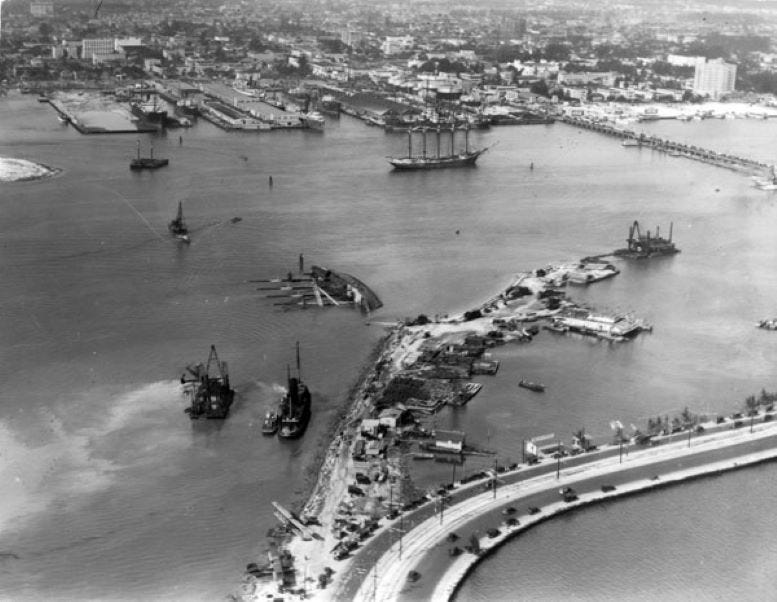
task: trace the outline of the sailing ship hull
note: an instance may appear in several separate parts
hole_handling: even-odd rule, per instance
[[[430,158],[416,157],[389,158],[389,163],[397,170],[424,170],[446,168],[455,168],[473,166],[485,149],[448,157],[443,157],[439,158],[435,157]]]
[[[156,169],[169,165],[169,159],[143,158],[136,158],[131,161],[130,166],[131,170],[152,169]]]

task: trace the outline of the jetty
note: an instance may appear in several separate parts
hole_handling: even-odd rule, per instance
[[[741,171],[749,173],[759,173],[770,167],[767,163],[761,162],[742,156],[717,152],[712,150],[667,139],[635,132],[631,130],[617,127],[608,123],[569,115],[565,115],[559,118],[564,123],[616,138],[621,139],[626,147],[642,147],[666,153],[672,156],[682,157],[737,171]]]

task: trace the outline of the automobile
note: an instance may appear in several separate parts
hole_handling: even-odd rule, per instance
[[[516,510],[516,508],[511,506],[502,510],[502,514],[505,515],[510,515],[515,514]]]
[[[515,517],[511,517],[506,520],[506,524],[509,526],[515,526],[519,525],[519,521]]]
[[[369,485],[371,481],[369,477],[362,473],[358,472],[356,473],[355,474],[355,479],[358,484],[367,485]]]
[[[651,478],[652,482],[653,481],[659,480],[660,477],[657,475],[653,475]]]
[[[617,488],[613,485],[609,484],[605,484],[601,486],[601,491],[607,493],[605,492],[610,492],[615,490]]]
[[[529,514],[531,515],[535,515],[541,512],[540,508],[536,507],[530,507],[528,510]]]
[[[447,537],[447,541],[450,542],[454,542],[458,540],[460,538],[459,537],[455,532],[451,532]]]
[[[501,533],[498,529],[494,528],[490,528],[492,529],[488,529],[487,534],[489,538],[493,538],[498,537]]]
[[[407,579],[411,582],[415,582],[419,580],[421,576],[421,574],[415,570],[411,570],[408,574]]]
[[[449,549],[449,556],[454,557],[459,555],[462,553],[462,549],[457,546],[453,546],[455,547]]]
[[[705,429],[702,425],[698,425],[695,430],[698,433],[702,433],[706,430]]]
[[[570,502],[574,501],[578,499],[578,497],[574,489],[570,487],[563,487],[559,492],[562,496],[565,502]]]
[[[349,485],[347,489],[348,493],[352,495],[360,496],[364,496],[364,491],[359,487],[355,485]]]

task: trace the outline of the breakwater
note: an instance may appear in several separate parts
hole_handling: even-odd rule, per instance
[[[632,130],[620,128],[610,124],[572,116],[565,115],[559,119],[564,123],[620,139],[628,146],[644,147],[649,149],[667,153],[673,156],[682,157],[737,171],[743,171],[749,173],[759,173],[770,166],[766,163],[742,156],[725,153],[721,153],[708,149],[654,136],[649,136],[644,133],[638,133]]]

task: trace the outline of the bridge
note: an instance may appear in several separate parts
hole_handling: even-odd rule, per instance
[[[723,153],[654,136],[649,136],[644,133],[637,133],[632,130],[617,127],[609,123],[591,120],[586,118],[571,116],[564,116],[559,119],[564,123],[620,139],[626,142],[631,142],[633,146],[645,147],[672,155],[696,160],[729,169],[751,173],[760,173],[771,166],[767,164],[745,157]]]

